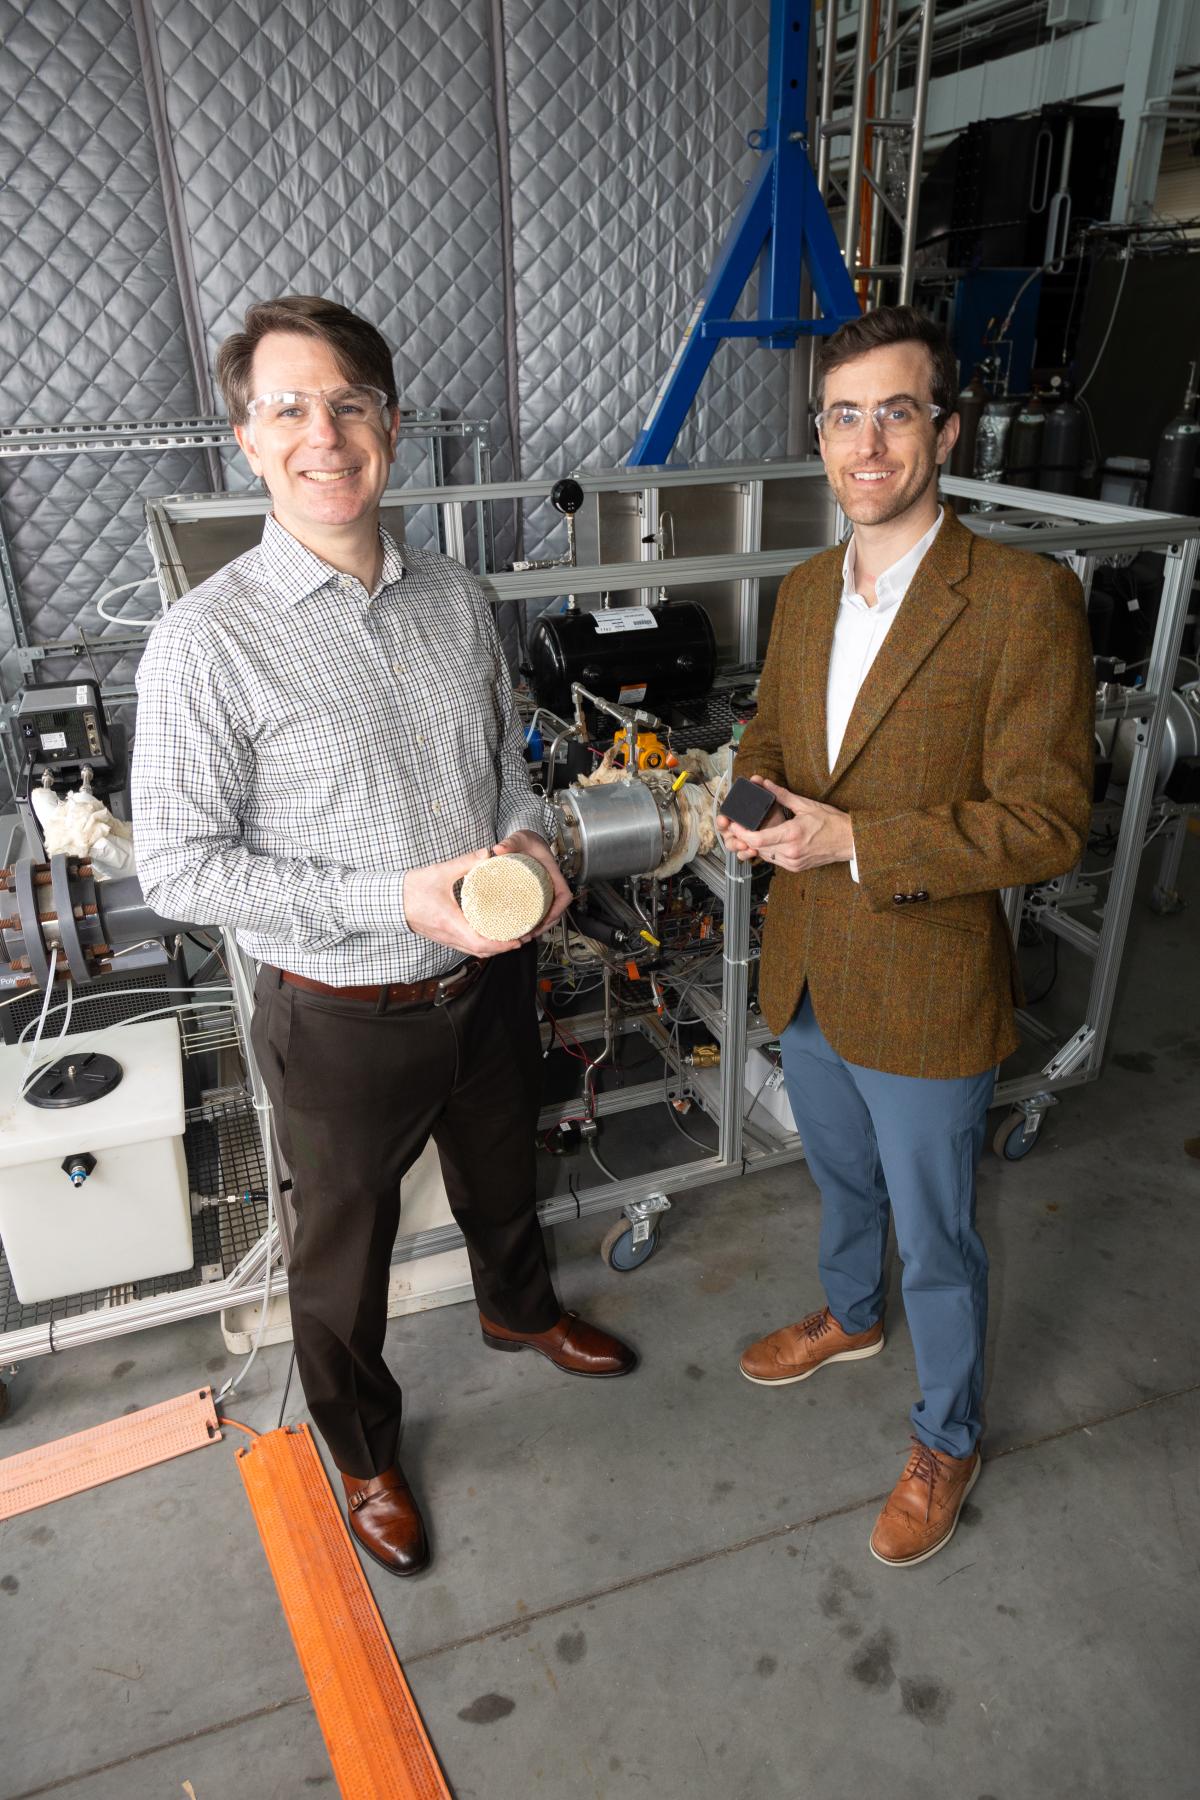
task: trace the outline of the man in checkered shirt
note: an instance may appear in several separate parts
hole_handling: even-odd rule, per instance
[[[397,1462],[402,1392],[383,1358],[388,1277],[404,1175],[433,1136],[452,1210],[466,1239],[485,1344],[501,1350],[535,1349],[566,1372],[594,1377],[627,1374],[637,1360],[625,1344],[563,1310],[553,1290],[535,1209],[535,1133],[541,1073],[533,945],[478,938],[457,906],[456,885],[480,859],[519,851],[538,859],[553,877],[552,924],[571,898],[547,844],[548,814],[530,787],[507,669],[484,591],[455,561],[399,546],[380,525],[379,507],[395,452],[399,403],[390,353],[376,329],[335,302],[291,295],[254,306],[220,351],[216,368],[238,443],[273,499],[261,544],[196,587],[154,630],[141,664],[132,796],[139,871],[148,902],[166,917],[227,925],[259,964],[253,1038],[292,1178],[297,1224],[288,1277],[297,1364],[310,1411],[344,1477],[351,1529],[369,1554],[399,1575],[424,1568],[430,1552],[418,1507]]]

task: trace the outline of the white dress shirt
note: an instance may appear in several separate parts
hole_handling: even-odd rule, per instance
[[[872,607],[856,589],[855,538],[850,537],[843,563],[843,589],[834,635],[829,667],[826,698],[828,766],[832,772],[839,754],[849,719],[863,683],[893,623],[919,565],[932,544],[942,524],[945,510],[940,507],[936,521],[915,545],[875,580],[876,603]],[[849,866],[852,879],[858,880],[857,862],[853,857]]]

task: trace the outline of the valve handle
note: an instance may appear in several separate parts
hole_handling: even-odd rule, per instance
[[[577,481],[568,477],[559,480],[553,487],[550,494],[551,504],[562,514],[570,516],[579,511],[584,501],[584,491]]]

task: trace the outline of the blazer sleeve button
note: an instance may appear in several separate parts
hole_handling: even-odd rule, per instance
[[[905,894],[897,892],[893,896],[893,903],[898,906],[904,904],[907,898]]]
[[[913,897],[916,901],[928,901],[929,897],[928,892],[920,889]]]

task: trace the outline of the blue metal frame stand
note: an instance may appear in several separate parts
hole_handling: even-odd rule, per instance
[[[755,337],[775,348],[790,348],[800,334],[827,335],[861,311],[808,156],[806,101],[812,0],[772,0],[766,126],[749,137],[763,156],[751,181],[627,466],[665,463],[722,337]],[[736,321],[731,315],[760,257],[759,317]],[[803,320],[799,315],[802,268],[806,263],[822,317]]]

